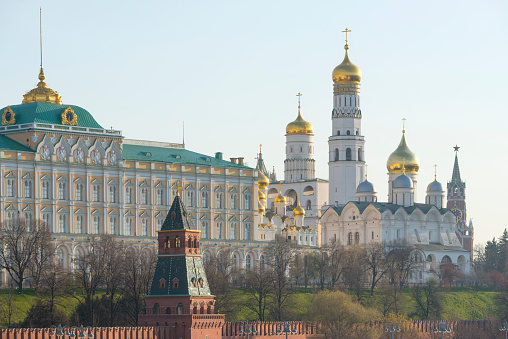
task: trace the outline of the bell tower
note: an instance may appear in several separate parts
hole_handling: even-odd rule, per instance
[[[200,338],[219,339],[223,337],[221,332],[224,321],[224,315],[214,314],[215,299],[210,291],[200,251],[200,233],[189,219],[188,214],[179,195],[177,195],[158,234],[158,259],[149,294],[146,297],[146,315],[139,315],[139,323],[143,326],[171,326],[175,338]]]
[[[452,175],[452,179],[447,184],[447,208],[451,210],[456,217],[456,232],[464,248],[472,252],[473,246],[473,233],[472,222],[468,227],[467,222],[465,194],[466,183],[461,180],[458,158],[458,152],[460,148],[456,145],[454,148],[455,154],[455,160]]]
[[[329,138],[329,204],[345,204],[350,201],[356,200],[356,187],[363,181],[365,169],[364,148],[365,141],[361,131],[361,123],[362,113],[360,107],[360,92],[361,70],[350,61],[348,54],[347,33],[351,32],[346,28],[346,40],[344,61],[332,71],[333,89],[332,134]]]

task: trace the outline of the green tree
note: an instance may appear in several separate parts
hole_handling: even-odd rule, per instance
[[[412,297],[415,303],[415,309],[414,314],[418,316],[421,319],[437,318],[441,315],[442,309],[442,296],[438,289],[439,283],[438,279],[435,277],[430,277],[425,284],[418,284],[411,289]]]

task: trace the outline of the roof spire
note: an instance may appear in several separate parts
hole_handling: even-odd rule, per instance
[[[41,63],[40,65],[42,71],[43,65],[43,60],[42,43],[42,9],[40,6],[40,52]]]
[[[300,92],[296,95],[298,98],[298,116],[302,117],[301,116],[300,111],[301,107],[301,103],[300,100],[302,95]]]
[[[452,176],[452,182],[460,183],[461,181],[459,165],[458,160],[458,152],[460,147],[456,145],[457,146],[453,147],[455,152],[455,159]]]
[[[347,29],[349,28],[345,27],[347,28],[343,31],[342,32],[346,33],[346,37],[345,39],[346,45],[344,47],[346,51],[347,51],[349,47],[348,48],[348,43],[347,34],[352,31]]]
[[[404,135],[405,132],[405,121],[408,119],[404,118],[402,119],[403,123],[403,130],[402,131]]]
[[[185,145],[185,138],[184,140],[185,134],[185,128],[184,121],[182,121],[182,144]]]

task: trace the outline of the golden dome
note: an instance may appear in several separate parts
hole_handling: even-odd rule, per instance
[[[266,189],[268,186],[270,182],[267,176],[262,173],[262,171],[258,170],[259,175],[258,186],[259,189]]]
[[[355,65],[349,60],[348,53],[349,48],[347,44],[344,47],[346,51],[345,56],[343,62],[334,69],[332,73],[332,79],[335,84],[342,83],[360,83],[362,75],[360,68]]]
[[[263,201],[266,200],[266,197],[264,193],[259,190],[258,191],[258,199],[259,201]]]
[[[279,195],[275,198],[274,203],[286,203],[286,199],[280,192]]]
[[[299,111],[297,116],[296,120],[295,120],[287,125],[286,130],[286,134],[313,134],[313,128],[312,124],[304,120],[301,115]]]
[[[259,201],[258,204],[258,213],[260,214],[264,214],[265,210],[265,208]]]
[[[399,145],[395,151],[390,155],[387,161],[387,168],[390,173],[399,173],[404,171],[408,173],[417,173],[419,169],[419,160],[417,156],[411,151],[407,145],[405,138],[405,131],[403,131],[402,138]]]
[[[305,215],[305,211],[299,204],[293,211],[293,216],[296,217],[304,217]]]
[[[39,75],[39,82],[36,87],[29,92],[23,96],[22,104],[26,104],[36,102],[46,102],[56,104],[62,104],[61,97],[58,93],[51,89],[46,86],[48,85],[44,82],[45,76],[42,67],[41,67]]]

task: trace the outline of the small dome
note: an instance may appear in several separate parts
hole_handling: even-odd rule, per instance
[[[404,188],[409,189],[413,187],[413,183],[410,177],[409,178],[406,174],[402,174],[395,179],[392,184],[392,188],[395,189]]]
[[[419,169],[419,160],[417,156],[411,151],[407,145],[405,138],[405,133],[403,132],[402,138],[397,148],[389,157],[387,161],[387,168],[390,173],[400,173],[404,170],[409,173],[417,173]]]
[[[29,92],[23,95],[23,99],[22,104],[26,104],[36,102],[46,102],[60,105],[62,104],[61,97],[58,93],[48,87],[44,81],[45,77],[42,67],[41,67],[39,75],[39,82],[36,87]]]
[[[261,172],[263,171],[258,170],[259,175],[258,186],[259,189],[266,189],[270,183],[268,177]]]
[[[427,191],[430,192],[437,192],[441,193],[444,192],[443,189],[442,184],[436,180],[435,180],[429,184],[427,188]]]
[[[357,189],[357,193],[374,193],[375,191],[375,189],[372,183],[366,180],[365,180],[358,185]]]
[[[260,214],[264,214],[265,212],[265,208],[259,201],[258,204],[258,213]]]
[[[305,211],[299,204],[293,211],[293,216],[296,217],[304,217],[305,215]]]
[[[279,195],[275,198],[274,203],[286,203],[286,199],[280,192]]]
[[[349,48],[347,44],[345,47],[346,53],[343,61],[340,65],[336,66],[332,73],[332,79],[335,84],[342,83],[360,83],[362,75],[360,68],[353,64],[349,59],[347,50]]]
[[[296,120],[288,124],[286,128],[286,134],[295,134],[312,135],[313,133],[313,128],[312,124],[304,120],[301,115],[299,110]]]
[[[264,201],[266,200],[266,196],[265,195],[262,191],[258,190],[258,200],[260,201]]]

